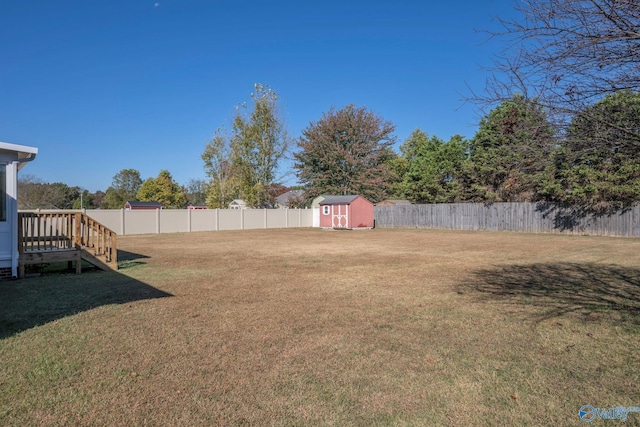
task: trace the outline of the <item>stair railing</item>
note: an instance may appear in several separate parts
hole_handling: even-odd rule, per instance
[[[117,263],[117,234],[107,227],[91,218],[82,212],[72,211],[51,211],[47,212],[31,211],[20,211],[18,215],[18,244],[20,253],[56,251],[57,250],[83,249],[98,257],[104,257],[107,262]]]

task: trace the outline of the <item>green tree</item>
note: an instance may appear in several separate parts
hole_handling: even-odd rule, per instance
[[[299,182],[306,186],[308,199],[321,194],[333,194],[338,195],[359,194],[375,202],[384,199],[388,192],[392,178],[388,163],[394,154],[391,148],[395,140],[391,134],[395,129],[394,125],[362,107],[350,105],[340,110],[331,109],[317,122],[313,122],[304,130],[297,144],[299,151],[294,154],[294,164]]]
[[[81,196],[75,199],[73,203],[73,209],[90,209],[94,208],[93,201],[94,195],[86,189],[81,191]]]
[[[230,141],[231,170],[237,182],[240,197],[251,207],[273,207],[273,198],[269,193],[269,186],[274,182],[279,164],[284,157],[288,150],[289,142],[285,126],[278,109],[278,97],[275,91],[262,84],[255,84],[255,91],[251,96],[253,103],[253,110],[247,115],[245,111],[246,106],[239,107],[233,123],[232,135]]]
[[[209,184],[205,180],[197,179],[190,179],[186,186],[183,188],[186,198],[188,204],[196,206],[202,206],[206,204],[207,195],[209,188]]]
[[[206,146],[202,156],[205,171],[209,179],[206,197],[206,205],[210,208],[227,208],[230,202],[239,197],[238,178],[234,175],[230,157],[230,144],[229,139],[224,129],[218,129],[211,140]]]
[[[408,161],[403,156],[399,156],[394,151],[391,155],[387,163],[390,174],[389,183],[389,187],[387,191],[387,197],[393,199],[406,199],[407,197],[404,184],[404,178],[409,166]]]
[[[530,201],[536,198],[536,184],[540,174],[548,163],[551,153],[555,147],[554,130],[542,108],[536,103],[521,96],[516,96],[511,99],[503,102],[482,119],[478,131],[471,141],[469,175],[470,195],[472,199],[487,201]]]
[[[123,201],[122,197],[118,193],[112,186],[108,187],[101,200],[99,205],[101,209],[123,209],[125,204],[126,200]],[[134,200],[135,198],[130,198],[127,200]]]
[[[635,134],[640,134],[640,93],[628,91],[620,91],[601,100],[574,117],[561,146],[554,152],[553,161],[546,169],[540,184],[540,192],[545,199],[573,204],[598,211],[620,208],[640,200],[640,162]]]
[[[135,200],[138,192],[143,182],[138,171],[134,169],[123,169],[115,175],[112,180],[112,184],[107,190],[101,202],[100,207],[104,209],[122,209],[127,201],[131,201]]]
[[[169,171],[165,170],[161,170],[156,178],[150,178],[145,181],[140,188],[137,194],[138,201],[153,201],[161,203],[166,208],[184,208],[186,205],[186,197],[181,186],[174,181]]]
[[[407,198],[416,203],[440,203],[455,202],[461,200],[464,194],[464,181],[463,176],[468,148],[467,142],[459,135],[452,137],[448,143],[435,136],[429,138],[427,134],[417,128],[407,140],[400,149],[408,165],[403,181],[404,192]]]

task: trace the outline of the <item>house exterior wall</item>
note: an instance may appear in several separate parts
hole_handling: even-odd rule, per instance
[[[17,194],[17,164],[14,160],[18,157],[9,154],[0,152],[0,165],[4,170],[4,182],[5,190],[4,199],[5,219],[0,222],[0,270],[4,271],[3,275],[17,276],[17,259],[18,255],[17,244],[17,204],[16,200]],[[10,274],[5,273],[10,270]]]
[[[38,150],[35,148],[0,142],[0,162],[1,172],[0,184],[2,188],[0,192],[2,215],[0,215],[0,278],[13,277],[17,276],[19,252],[18,247],[18,226],[17,179],[18,171],[21,165],[35,158]]]

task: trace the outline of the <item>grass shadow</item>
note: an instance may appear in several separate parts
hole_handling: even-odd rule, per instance
[[[141,259],[146,259],[150,258],[149,256],[124,250],[118,249],[117,256],[118,261],[133,261]]]
[[[541,264],[496,266],[492,268],[475,271],[469,280],[458,286],[458,291],[467,294],[474,294],[482,300],[486,300],[539,307],[543,310],[534,320],[542,320],[554,318],[570,312],[578,312],[587,315],[599,312],[617,312],[640,324],[640,269],[611,265],[584,263],[539,263]]]
[[[140,265],[146,264],[146,261],[139,261],[142,259],[150,258],[149,256],[127,251],[122,250],[118,249],[117,259],[118,261],[118,265],[119,269],[125,269],[133,267]]]
[[[0,282],[0,339],[9,337],[28,329],[54,321],[58,319],[109,304],[122,304],[137,301],[174,296],[145,283],[116,272],[95,271],[79,275],[73,274],[57,274],[19,280]]]

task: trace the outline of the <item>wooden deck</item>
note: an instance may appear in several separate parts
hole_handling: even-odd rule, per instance
[[[71,211],[67,212],[18,212],[19,266],[19,277],[24,277],[26,265],[59,262],[75,263],[76,273],[81,273],[81,262],[84,260],[103,270],[117,270],[117,235],[113,231],[81,212]]]

